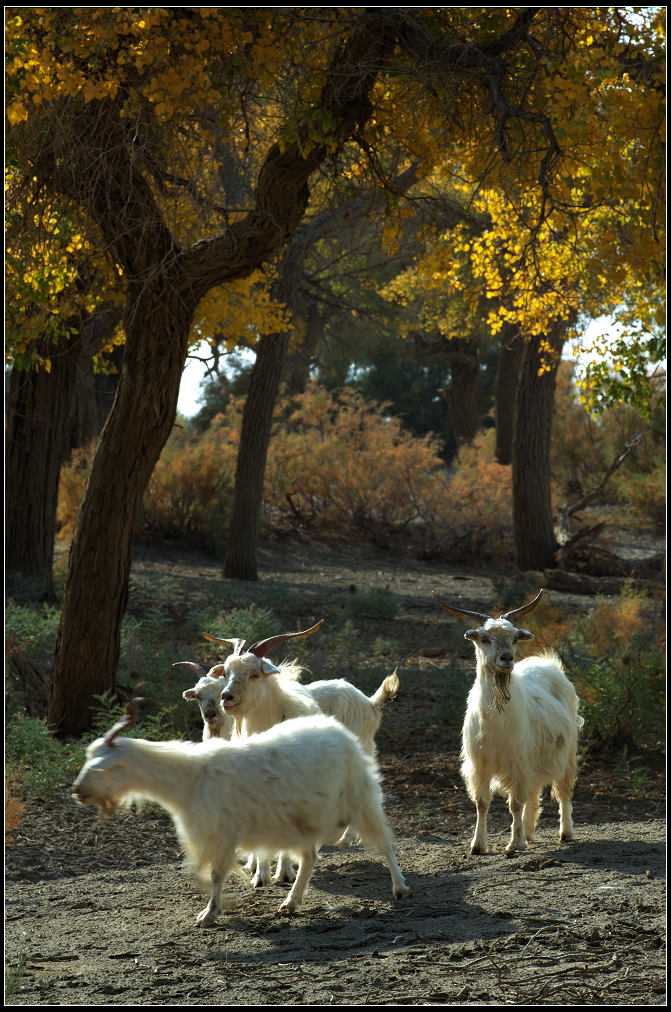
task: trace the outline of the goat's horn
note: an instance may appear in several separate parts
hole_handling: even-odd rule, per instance
[[[139,709],[139,704],[144,700],[137,693],[147,683],[143,682],[136,686],[134,693],[128,703],[126,715],[109,730],[104,736],[104,741],[109,747],[113,746],[115,739],[121,731],[128,729],[135,725]]]
[[[510,611],[500,617],[508,621],[512,621],[516,617],[523,615],[535,608],[543,593],[543,589],[541,588],[536,596],[532,601],[521,607]]]
[[[490,616],[482,613],[461,609],[457,609],[444,602],[433,591],[433,596],[439,605],[447,612],[455,616],[460,616],[474,618],[484,623],[489,620]]]
[[[261,658],[275,645],[290,639],[304,637],[312,634],[319,630],[323,624],[324,620],[323,618],[312,627],[306,630],[290,633],[279,634],[257,642],[249,648],[249,652]]]
[[[203,634],[207,640],[217,643],[223,643],[232,645],[234,649],[234,655],[240,655],[245,644],[245,640],[237,638],[219,638],[205,632]]]
[[[190,661],[182,661],[180,662],[175,662],[171,665],[174,667],[182,667],[187,668],[195,672],[198,676],[203,677],[207,674],[207,671],[198,663]]]

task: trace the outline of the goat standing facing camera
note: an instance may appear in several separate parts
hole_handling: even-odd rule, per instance
[[[477,812],[475,833],[471,845],[471,854],[487,854],[487,817],[493,790],[507,797],[512,817],[512,835],[505,852],[512,854],[532,840],[540,810],[540,795],[545,785],[552,784],[552,794],[558,802],[560,815],[559,838],[564,842],[573,838],[572,799],[577,763],[577,737],[582,721],[578,714],[578,699],[575,689],[565,674],[559,657],[551,650],[514,663],[515,649],[519,641],[533,639],[532,632],[514,627],[513,620],[532,610],[540,600],[542,589],[532,601],[495,619],[485,614],[455,608],[434,597],[448,614],[478,619],[481,625],[463,634],[474,643],[476,658],[476,680],[469,694],[462,735],[462,775]]]

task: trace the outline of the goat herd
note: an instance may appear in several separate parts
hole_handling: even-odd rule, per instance
[[[88,748],[86,761],[74,784],[74,799],[85,805],[97,804],[101,817],[112,815],[122,803],[146,797],[169,811],[187,858],[197,870],[211,873],[210,900],[196,919],[201,927],[213,924],[222,911],[221,894],[224,879],[233,870],[247,877],[235,858],[240,851],[249,855],[247,869],[255,886],[271,882],[270,858],[278,858],[273,880],[294,882],[279,911],[290,913],[299,908],[321,844],[359,839],[382,854],[390,871],[394,896],[399,900],[410,892],[399,867],[384,811],[374,743],[384,703],[399,691],[397,672],[387,677],[371,698],[341,678],[301,684],[301,668],[293,662],[275,665],[264,656],[276,644],[317,632],[323,620],[307,630],[270,637],[245,648],[243,639],[205,638],[234,647],[226,660],[207,671],[192,662],[177,662],[198,674],[198,682],[182,695],[200,704],[203,721],[203,742],[155,742],[118,736],[135,722],[140,699],[132,699],[126,717]],[[513,823],[508,853],[524,848],[533,835],[539,812],[540,791],[549,783],[560,808],[560,839],[572,839],[571,801],[576,772],[577,737],[580,726],[577,695],[556,654],[549,652],[514,663],[517,642],[533,638],[531,633],[512,622],[534,608],[542,595],[541,590],[531,602],[496,618],[437,602],[448,614],[476,619],[480,624],[464,634],[475,645],[477,674],[470,693],[463,729],[462,774],[478,815],[470,853],[487,853],[487,815],[493,790],[507,795]]]

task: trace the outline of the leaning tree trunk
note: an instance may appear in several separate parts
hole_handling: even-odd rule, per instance
[[[254,580],[258,578],[256,556],[260,525],[260,508],[262,500],[267,453],[270,440],[273,415],[279,389],[280,379],[289,339],[288,331],[264,336],[257,346],[255,362],[250,379],[249,389],[244,408],[235,480],[235,487],[230,521],[228,543],[223,570],[224,577],[242,580]]]
[[[142,297],[126,315],[126,346],[123,368],[113,407],[102,433],[84,495],[70,553],[67,579],[56,646],[55,665],[50,685],[48,719],[50,726],[77,735],[89,726],[93,696],[114,689],[120,646],[121,621],[126,608],[132,545],[141,500],[155,464],[173,426],[193,312],[168,284],[157,283],[152,294],[146,285]]]
[[[553,407],[557,373],[564,339],[566,325],[560,321],[548,336],[552,352],[552,359],[543,358],[541,351],[541,338],[535,336],[527,341],[520,370],[515,409],[512,473],[513,528],[515,563],[519,570],[540,569],[555,566],[554,554],[557,547],[552,514],[550,457]]]

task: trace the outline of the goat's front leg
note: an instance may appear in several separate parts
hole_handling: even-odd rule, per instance
[[[506,852],[509,856],[517,850],[522,850],[526,848],[526,838],[523,819],[522,815],[523,811],[523,802],[510,795],[508,801],[508,806],[513,818],[512,824],[511,839],[506,848]]]
[[[280,912],[289,914],[294,913],[301,904],[305,890],[312,873],[316,861],[317,853],[317,848],[313,847],[310,851],[305,851],[300,854],[299,866],[295,881],[287,898],[279,907]]]
[[[222,911],[221,900],[221,893],[224,876],[212,867],[211,876],[211,889],[210,898],[207,905],[198,915],[196,921],[197,925],[201,927],[208,927],[215,923]]]
[[[487,816],[491,801],[491,797],[488,789],[486,795],[483,793],[477,798],[476,805],[476,814],[477,812],[475,832],[471,844],[470,853],[473,855],[482,855],[488,853]]]

